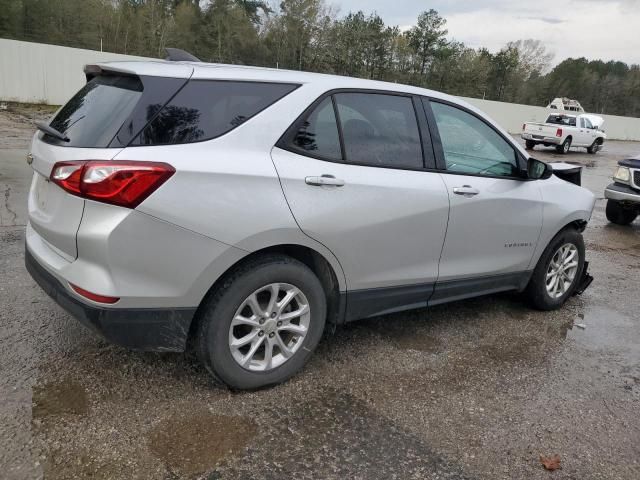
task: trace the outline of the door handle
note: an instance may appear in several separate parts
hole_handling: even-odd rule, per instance
[[[323,174],[322,176],[311,176],[305,177],[305,183],[309,185],[316,186],[333,186],[340,187],[345,185],[345,181],[341,179],[337,179],[332,175]]]
[[[467,197],[472,197],[480,193],[479,190],[468,185],[465,185],[461,187],[454,187],[453,189],[453,193],[459,195],[461,195]]]

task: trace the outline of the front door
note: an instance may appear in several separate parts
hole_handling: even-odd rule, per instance
[[[496,291],[517,287],[529,277],[526,273],[541,231],[543,206],[540,190],[536,181],[529,181],[521,177],[516,150],[505,138],[475,114],[452,105],[433,101],[430,104],[442,149],[440,153],[445,169],[442,175],[450,198],[450,212],[447,232],[440,265],[439,279],[433,301],[466,297],[473,293]]]
[[[285,195],[296,220],[304,232],[330,249],[342,265],[349,291],[348,306],[352,317],[363,317],[413,303],[417,306],[426,304],[438,275],[438,265],[446,229],[449,210],[449,198],[440,174],[423,170],[423,146],[419,132],[413,98],[409,96],[352,92],[334,94],[317,103],[302,121],[293,128],[291,136],[272,150],[272,157],[281,180]]]

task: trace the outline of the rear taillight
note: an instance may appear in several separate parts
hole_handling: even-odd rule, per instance
[[[95,302],[109,304],[114,304],[121,299],[118,297],[105,296],[103,295],[93,293],[83,289],[73,284],[69,283],[70,287],[77,293],[82,296]]]
[[[522,128],[523,132],[526,128],[526,124],[527,123],[523,124]]]
[[[563,132],[562,128],[558,128],[556,132],[556,137],[562,137],[563,133]]]
[[[130,208],[135,208],[175,173],[175,169],[166,163],[137,161],[95,161],[65,161],[56,163],[51,172],[50,179],[69,193],[85,198],[97,201]]]

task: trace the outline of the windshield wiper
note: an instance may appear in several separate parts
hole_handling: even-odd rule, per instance
[[[48,135],[65,142],[69,142],[71,140],[67,136],[57,130],[44,122],[37,121],[35,124],[38,129],[42,131]]]

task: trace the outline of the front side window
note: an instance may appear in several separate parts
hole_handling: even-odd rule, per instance
[[[594,128],[593,125],[589,119],[585,118],[583,118],[584,127],[588,129],[592,129]]]
[[[316,107],[300,125],[293,139],[293,144],[294,148],[310,153],[310,154],[331,160],[340,160],[342,157],[337,123],[331,97],[327,97]]]
[[[285,84],[204,80],[192,80],[187,83],[165,107],[160,104],[150,104],[147,108],[147,117],[151,120],[133,143],[139,145],[177,144],[201,141],[217,137],[230,131],[286,95],[295,89],[297,85]]]
[[[421,141],[413,102],[410,97],[374,93],[336,93],[335,97],[340,125],[342,129],[346,162],[366,165],[405,168],[423,168]]]
[[[517,176],[519,171],[515,149],[492,128],[479,118],[456,107],[436,102],[431,102],[445,157],[447,171],[478,175],[501,176]]]

